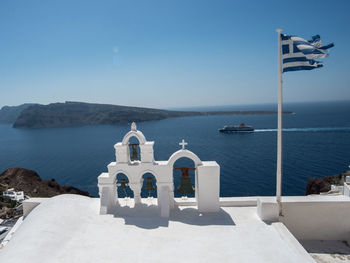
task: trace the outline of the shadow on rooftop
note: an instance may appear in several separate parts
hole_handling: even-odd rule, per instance
[[[115,218],[123,218],[126,225],[134,225],[138,227],[148,229],[152,229],[160,227],[167,227],[169,223],[169,219],[160,217],[160,208],[156,205],[148,205],[143,203],[141,204],[137,204],[133,207],[125,206],[117,206],[115,212],[113,213]]]
[[[349,244],[345,241],[327,240],[299,240],[299,241],[305,249],[306,251],[310,253],[323,254],[331,254],[335,255],[332,257],[336,258],[335,254],[341,255],[345,256],[346,260],[350,260],[350,248]]]
[[[234,226],[235,224],[231,217],[227,212],[220,208],[219,212],[211,213],[206,213],[200,212],[196,209],[191,207],[192,208],[188,208],[180,209],[176,207],[171,211],[171,212],[169,220],[172,221],[176,221],[181,222],[187,224],[202,226],[209,225],[229,225]]]
[[[220,208],[219,212],[215,213],[200,213],[197,209],[193,208],[188,208],[180,209],[176,206],[171,212],[169,218],[160,217],[160,210],[158,206],[154,205],[138,204],[134,207],[123,206],[118,206],[113,214],[117,218],[123,218],[126,225],[134,225],[141,228],[148,229],[154,229],[160,227],[169,227],[169,221],[180,222],[187,224],[200,226],[213,225],[229,225],[234,226],[235,224],[230,215],[226,212]]]

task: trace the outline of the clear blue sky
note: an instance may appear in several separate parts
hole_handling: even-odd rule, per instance
[[[350,61],[350,1],[296,1],[251,1],[217,0],[209,1],[173,0],[121,1],[23,0],[1,0],[0,5],[0,105],[17,105],[25,102],[48,103],[68,100],[165,108],[190,106],[268,103],[277,102],[277,28],[282,27],[285,33],[308,38],[319,33],[324,43],[335,42],[335,47],[331,49],[329,58],[324,59],[324,68],[308,71],[284,73],[284,100],[288,102],[303,101],[350,100]]]

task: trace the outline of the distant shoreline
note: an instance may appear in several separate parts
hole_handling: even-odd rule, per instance
[[[212,111],[175,111],[147,108],[123,106],[116,105],[75,102],[67,102],[63,103],[54,103],[46,105],[34,104],[27,104],[27,107],[20,106],[14,107],[6,107],[7,116],[12,115],[13,128],[44,128],[65,127],[95,125],[121,125],[130,123],[134,121],[139,122],[153,121],[180,117],[201,116],[234,115],[256,115],[277,114],[276,110],[234,110]],[[284,110],[283,114],[291,114],[294,112]],[[0,112],[0,121],[1,119],[1,112],[3,108]],[[11,111],[16,112],[11,115]]]

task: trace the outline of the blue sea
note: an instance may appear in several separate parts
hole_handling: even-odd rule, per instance
[[[188,142],[187,148],[197,154],[201,160],[215,160],[221,168],[220,196],[236,196],[275,195],[277,122],[277,115],[237,115],[235,116],[208,116],[176,118],[142,123],[137,123],[138,129],[142,131],[149,141],[155,141],[154,150],[156,160],[166,160],[181,147],[177,144],[183,139]],[[114,126],[92,126],[39,129],[14,129],[10,124],[0,124],[0,170],[2,171],[10,167],[22,167],[34,170],[44,179],[55,178],[59,184],[71,185],[87,191],[94,196],[98,196],[97,178],[101,172],[107,172],[106,167],[111,161],[115,161],[114,144],[122,140],[123,136],[130,130],[130,125]],[[338,174],[347,169],[350,162],[350,100],[340,102],[306,103],[284,104],[284,110],[292,111],[296,114],[284,115],[283,152],[283,195],[304,195],[308,177],[320,177]],[[233,134],[223,134],[218,132],[219,128],[229,124],[239,124],[243,122],[256,128],[255,133]],[[276,110],[277,105],[252,105],[248,106],[236,106],[191,108],[191,110]],[[175,174],[175,188],[179,183],[179,175]]]

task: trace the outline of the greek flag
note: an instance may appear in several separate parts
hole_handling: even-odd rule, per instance
[[[282,68],[283,72],[305,70],[310,70],[321,67],[323,66],[320,61],[316,61],[315,59],[324,58],[328,56],[328,49],[335,45],[332,43],[324,47],[319,35],[313,36],[311,40],[306,40],[302,38],[296,36],[292,36],[281,34],[281,40],[283,60]]]

